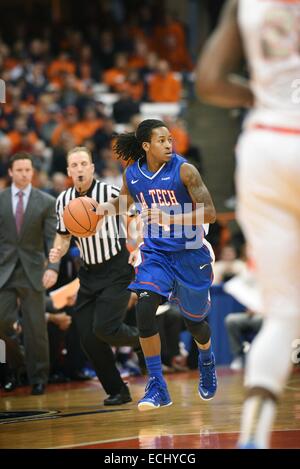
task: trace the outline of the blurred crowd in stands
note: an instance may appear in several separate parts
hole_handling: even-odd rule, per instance
[[[33,155],[36,169],[34,185],[55,195],[68,185],[68,180],[62,176],[66,174],[66,152],[76,145],[85,145],[92,151],[98,176],[109,182],[119,183],[122,168],[112,153],[112,140],[115,132],[134,129],[145,116],[141,112],[141,103],[166,103],[178,106],[178,112],[162,116],[170,126],[174,137],[174,150],[181,154],[192,158],[201,170],[201,151],[192,145],[181,112],[188,84],[192,77],[193,65],[187,46],[186,30],[183,23],[168,13],[158,16],[154,9],[145,3],[122,24],[113,17],[107,18],[103,28],[94,23],[86,24],[80,30],[69,27],[46,28],[38,33],[30,31],[30,25],[20,24],[10,40],[0,36],[0,75],[6,84],[6,103],[1,105],[0,122],[0,189],[7,185],[7,163],[11,154],[20,151],[27,151]]]

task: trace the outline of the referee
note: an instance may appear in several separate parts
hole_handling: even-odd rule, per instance
[[[118,227],[118,217],[109,217],[105,225],[94,235],[87,238],[78,238],[83,264],[79,271],[80,287],[75,312],[75,319],[78,329],[83,349],[90,360],[105,391],[109,396],[104,401],[104,405],[119,405],[132,401],[129,390],[123,382],[116,366],[113,352],[110,346],[120,346],[127,345],[139,349],[138,330],[123,323],[130,295],[127,287],[134,275],[134,269],[128,262],[129,255],[125,243],[125,237],[120,238]],[[119,195],[120,190],[116,187],[101,182],[94,179],[94,167],[90,151],[84,147],[76,147],[69,151],[67,156],[68,168],[68,174],[72,179],[74,186],[61,193],[57,199],[56,205],[57,221],[57,232],[53,247],[48,255],[51,262],[57,262],[69,249],[71,235],[64,226],[63,213],[65,206],[74,198],[85,195],[92,198],[101,204]]]

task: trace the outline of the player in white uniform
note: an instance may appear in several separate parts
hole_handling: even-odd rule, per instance
[[[254,342],[250,352],[245,375],[245,381],[248,391],[243,410],[239,447],[251,447],[264,448],[269,447],[270,434],[276,410],[276,401],[284,387],[292,365],[293,340],[300,337],[300,0],[236,0],[227,2],[219,25],[208,42],[200,59],[197,71],[197,89],[201,97],[210,103],[224,107],[252,107],[246,120],[237,148],[237,164],[238,216],[253,253],[263,300],[264,325]],[[247,60],[251,79],[248,83],[231,75],[239,64],[243,52]]]

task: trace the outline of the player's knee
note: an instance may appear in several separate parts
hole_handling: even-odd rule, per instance
[[[211,332],[210,327],[206,320],[203,320],[199,322],[192,321],[188,319],[185,319],[185,321],[187,328],[192,335],[195,340],[200,344],[205,344],[209,341],[211,336]]]
[[[137,324],[141,338],[147,338],[152,336],[158,333],[158,329],[156,321],[156,311],[158,307],[161,302],[161,296],[153,292],[149,291],[145,291],[141,292],[138,292],[138,302],[136,308],[136,312]]]

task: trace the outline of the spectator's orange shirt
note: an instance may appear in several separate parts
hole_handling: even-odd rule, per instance
[[[3,66],[4,70],[10,70],[17,66],[20,62],[21,61],[19,61],[13,57],[8,57],[4,59]]]
[[[65,123],[58,125],[54,130],[51,138],[51,142],[53,145],[57,145],[60,139],[61,135],[64,131],[68,131],[72,135],[74,139],[75,145],[81,145],[85,139],[90,138],[94,134],[97,129],[102,127],[103,123],[101,119],[98,119],[94,121],[82,121],[78,122],[71,126],[69,126]]]
[[[190,142],[189,141],[189,136],[186,130],[182,128],[175,125],[174,127],[171,127],[170,131],[173,137],[174,141],[174,149],[176,153],[183,155],[185,155],[188,150]]]
[[[76,70],[76,68],[75,63],[69,60],[56,60],[52,61],[47,71],[48,76],[50,79],[58,75],[62,72],[64,72],[70,74],[75,74]]]
[[[87,139],[93,136],[95,132],[103,126],[103,122],[101,119],[97,119],[93,121],[84,121],[84,120],[79,122],[75,125],[73,130],[75,138],[80,141],[80,145],[85,139]]]
[[[62,133],[66,131],[72,135],[73,136],[75,145],[80,145],[81,141],[81,137],[80,133],[76,133],[76,127],[78,123],[74,124],[75,125],[69,126],[64,122],[60,124],[54,129],[54,130],[52,134],[51,141],[52,145],[56,146],[59,142]]]
[[[155,37],[156,51],[159,55],[170,63],[172,69],[178,71],[187,70],[191,71],[193,68],[193,64],[187,49],[184,29],[179,22],[174,21],[166,26],[160,26],[156,28],[154,36]]]
[[[169,72],[165,77],[159,74],[155,74],[150,78],[149,83],[149,87],[148,92],[150,100],[154,102],[178,102],[181,97],[181,89],[182,91],[181,82],[177,79],[176,79],[173,73]]]
[[[146,65],[146,57],[142,57],[137,55],[135,55],[130,58],[129,57],[128,63],[129,67],[133,68],[138,69],[144,68]]]
[[[118,90],[121,84],[122,85],[123,84],[126,78],[126,71],[121,70],[114,68],[113,68],[106,70],[103,74],[103,82],[110,87],[116,89],[114,90]]]
[[[155,29],[154,35],[156,47],[157,52],[159,53],[161,57],[168,59],[167,54],[171,48],[185,47],[185,33],[180,23],[173,20],[170,24],[162,26],[157,26]]]
[[[184,47],[178,47],[178,48],[168,52],[167,59],[170,64],[171,68],[176,71],[192,71],[194,67],[190,56],[186,48]]]
[[[21,143],[21,137],[20,133],[16,130],[13,130],[7,134],[7,136],[10,140],[12,145],[12,153],[16,152]],[[35,132],[32,131],[28,133],[28,141],[30,145],[33,145],[38,139],[38,138]]]
[[[126,81],[124,84],[119,87],[119,91],[127,90],[127,91],[133,100],[137,101],[141,101],[143,97],[144,91],[144,82],[140,81],[136,83],[131,83]]]

